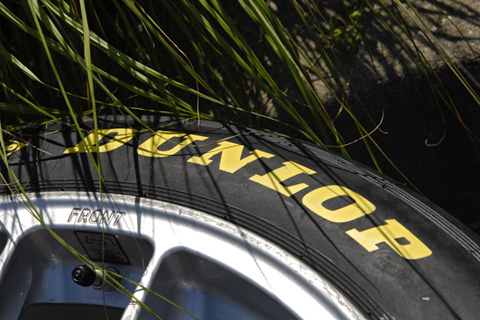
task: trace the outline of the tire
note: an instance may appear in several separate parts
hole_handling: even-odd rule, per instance
[[[212,226],[191,228],[189,232],[201,231],[207,236],[217,227],[234,237],[238,228],[241,239],[260,252],[258,256],[276,255],[278,273],[290,274],[289,266],[306,271],[292,282],[302,283],[304,293],[320,299],[332,318],[401,319],[477,319],[480,312],[480,251],[477,237],[445,212],[391,180],[361,165],[310,145],[266,133],[219,123],[148,116],[142,119],[153,131],[128,118],[106,117],[99,120],[99,149],[95,147],[92,119],[82,118],[83,139],[72,125],[59,123],[26,131],[7,143],[6,152],[11,172],[4,167],[3,206],[7,213],[2,219],[2,266],[0,270],[0,314],[27,319],[33,313],[51,315],[63,308],[73,307],[73,300],[55,305],[55,299],[36,301],[31,289],[24,300],[15,295],[18,284],[11,279],[20,266],[26,263],[16,251],[24,256],[45,244],[57,248],[53,240],[35,231],[21,233],[15,238],[9,213],[22,211],[11,195],[17,178],[49,227],[73,242],[78,251],[90,260],[107,262],[122,274],[135,275],[128,268],[141,260],[135,248],[152,260],[159,258],[153,253],[160,244],[140,234],[140,216],[134,224],[121,223],[131,210],[154,210],[160,206],[173,206],[179,216],[192,209],[191,218],[208,221]],[[170,270],[195,265],[188,273],[206,269],[230,274],[228,283],[219,284],[220,296],[236,297],[228,287],[236,285],[243,289],[263,287],[252,280],[235,282],[239,273],[203,254],[193,260],[190,256],[198,252],[192,247],[177,255],[166,268]],[[262,288],[255,296],[271,309],[280,308],[277,313],[256,312],[256,307],[243,306],[254,302],[239,297],[237,307],[259,318],[327,318],[305,313]],[[102,231],[121,245],[117,253],[97,259],[81,238],[93,229]],[[132,307],[128,302],[111,309],[115,318],[123,313],[145,319],[146,314]],[[181,318],[184,312],[170,311],[160,317]],[[127,228],[136,237],[135,244],[128,244]],[[92,161],[91,156],[101,165],[101,180]],[[147,268],[135,281],[140,281],[144,274],[152,275],[156,271]],[[228,252],[221,242],[228,238],[218,238],[218,250]],[[59,204],[53,210],[49,219],[48,203]],[[315,277],[326,283],[319,285],[307,281]],[[163,292],[165,296],[175,302],[175,293]],[[110,219],[94,213],[111,212]],[[320,298],[317,286],[327,287]],[[41,305],[35,311],[28,306]],[[70,265],[76,264],[63,255]],[[240,278],[250,278],[246,272]],[[285,256],[292,257],[287,264]],[[37,234],[30,238],[24,234]]]

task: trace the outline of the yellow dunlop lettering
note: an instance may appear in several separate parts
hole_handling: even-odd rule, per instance
[[[96,152],[108,152],[116,149],[123,145],[132,139],[135,134],[136,134],[137,130],[129,128],[113,128],[111,129],[98,129],[97,133],[98,133],[99,146],[97,151],[95,139],[95,132],[92,132],[79,143],[74,147],[68,148],[64,153]],[[107,138],[107,137],[111,137],[111,139],[105,143],[102,144],[103,140]]]
[[[378,248],[377,244],[384,242],[402,257],[408,259],[418,259],[426,257],[432,254],[432,252],[429,248],[407,229],[397,221],[393,219],[384,220],[387,224],[362,231],[358,231],[356,228],[345,232],[361,245],[369,252],[377,250]],[[401,244],[399,240],[406,240],[407,243]]]
[[[315,171],[296,163],[292,161],[288,161],[283,163],[284,166],[274,170],[262,176],[258,175],[254,175],[249,179],[253,181],[263,185],[287,196],[290,196],[308,187],[308,184],[302,183],[290,186],[286,186],[282,183],[286,180],[297,175],[302,174],[306,174],[311,175],[315,173]]]
[[[5,152],[7,157],[14,153],[14,152],[18,151],[22,148],[26,146],[28,144],[18,141],[14,140],[16,141],[10,141],[10,142],[5,148]]]
[[[332,222],[339,223],[347,222],[371,213],[376,209],[375,205],[357,193],[345,187],[337,185],[331,185],[318,188],[310,192],[303,197],[302,201],[305,206],[318,215]],[[343,207],[333,210],[329,209],[324,206],[325,201],[346,195],[350,199],[354,201],[353,203],[348,203]]]
[[[180,133],[168,131],[157,131],[152,137],[143,143],[138,147],[138,154],[143,156],[152,157],[167,157],[175,154],[188,145],[195,141],[202,141],[208,139],[208,137],[199,135]],[[167,150],[159,150],[160,147],[168,141],[168,145],[174,146]],[[184,140],[180,142],[169,141],[174,138],[184,138]]]
[[[258,150],[254,150],[249,153],[253,154],[242,159],[241,157],[245,146],[230,142],[224,141],[217,144],[219,146],[211,150],[200,156],[195,156],[188,159],[188,162],[194,163],[206,166],[212,162],[211,158],[217,154],[221,154],[219,169],[226,172],[233,173],[248,164],[260,158],[270,158],[275,155]]]

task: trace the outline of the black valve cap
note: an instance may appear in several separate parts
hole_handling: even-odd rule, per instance
[[[72,280],[77,284],[81,286],[87,287],[93,285],[96,279],[96,274],[92,269],[85,265],[80,265],[76,267],[75,267],[72,272]]]

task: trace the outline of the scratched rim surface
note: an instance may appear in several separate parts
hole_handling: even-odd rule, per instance
[[[101,264],[102,253],[105,267],[113,267],[122,275],[170,299],[185,310],[185,312],[135,285],[124,280],[120,282],[142,302],[163,319],[190,319],[186,311],[200,319],[307,319],[312,317],[324,319],[364,319],[349,301],[325,280],[291,255],[255,234],[223,220],[193,209],[154,200],[122,195],[99,196],[91,193],[59,192],[30,194],[32,203],[46,224],[79,252]],[[118,291],[107,291],[76,285],[69,276],[80,261],[55,240],[33,215],[31,208],[22,201],[4,195],[2,203],[3,214],[1,218],[2,230],[0,239],[3,249],[0,259],[0,319],[50,319],[70,313],[73,319],[104,319],[106,311],[112,319],[146,319],[154,317]],[[7,296],[22,297],[13,303]]]

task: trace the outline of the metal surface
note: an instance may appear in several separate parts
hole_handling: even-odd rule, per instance
[[[164,319],[192,319],[189,313],[200,319],[363,319],[353,306],[332,286],[295,258],[275,245],[266,241],[259,236],[225,221],[199,211],[163,202],[121,195],[104,195],[102,200],[95,194],[66,192],[29,195],[33,208],[24,197],[15,199],[6,196],[2,198],[0,218],[0,319],[53,319],[57,317],[73,319],[105,319],[107,311],[110,319],[156,319],[152,314],[140,306],[139,301],[148,306],[153,313]],[[120,275],[133,281],[122,280],[121,284],[133,294],[133,298],[117,290],[107,291],[90,286],[84,287],[72,281],[72,271],[82,262],[68,250],[34,217],[40,215],[47,226],[82,255],[94,260],[100,265],[117,270]],[[176,306],[162,297],[174,302]]]

